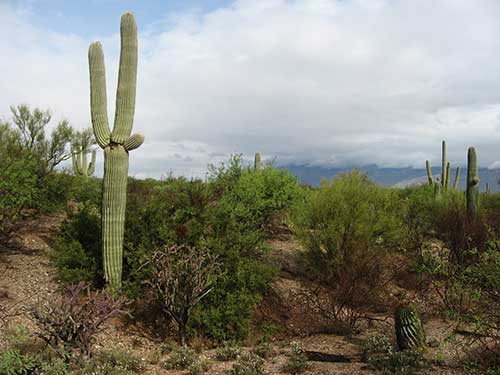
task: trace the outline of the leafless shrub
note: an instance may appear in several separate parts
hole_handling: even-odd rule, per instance
[[[148,283],[155,291],[159,302],[162,306],[163,310],[177,325],[181,344],[186,345],[186,327],[192,310],[205,296],[211,292],[213,285],[219,274],[219,265],[215,257],[210,254],[204,247],[199,249],[183,245],[179,246],[175,245],[154,253],[149,263],[152,265],[152,276]]]
[[[42,339],[61,356],[76,351],[82,356],[91,356],[91,350],[94,339],[97,333],[103,330],[103,324],[109,319],[125,315],[126,300],[122,297],[115,298],[106,291],[92,292],[88,284],[82,282],[77,284],[67,286],[61,295],[56,297],[52,300],[37,306],[31,306],[28,310],[30,315],[38,326],[37,336]]]

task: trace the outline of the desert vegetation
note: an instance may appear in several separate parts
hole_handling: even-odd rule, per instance
[[[128,154],[144,142],[142,134],[132,134],[137,66],[137,30],[132,13],[122,16],[120,68],[114,129],[108,126],[103,50],[98,42],[89,48],[92,128],[77,132],[64,120],[48,135],[45,128],[51,119],[50,112],[24,105],[12,106],[12,120],[0,124],[0,264],[3,275],[0,279],[0,374],[97,374],[166,373],[256,375],[267,373],[350,374],[496,374],[500,373],[500,194],[479,192],[478,157],[473,146],[468,150],[467,185],[465,192],[458,189],[459,166],[452,184],[444,140],[442,144],[442,175],[436,180],[427,161],[428,184],[402,189],[380,187],[357,169],[321,182],[319,187],[302,186],[290,172],[265,162],[257,152],[252,166],[242,155],[234,155],[221,165],[209,165],[206,179],[167,176],[162,179],[135,179],[128,177]],[[47,274],[49,292],[24,299],[9,275],[18,266],[18,278],[28,278],[30,272]],[[54,218],[43,251],[21,241],[24,226]],[[96,145],[104,150],[104,178],[94,177]],[[22,266],[35,252],[42,261],[30,270]],[[72,170],[61,169],[61,162],[71,159]]]

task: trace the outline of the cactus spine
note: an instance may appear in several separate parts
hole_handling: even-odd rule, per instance
[[[425,335],[422,323],[414,306],[410,305],[406,307],[399,307],[395,313],[395,327],[397,343],[400,350],[423,349],[425,346]]]
[[[430,164],[429,160],[426,160],[426,167],[428,180],[429,186],[433,186],[434,184],[434,180]]]
[[[82,146],[81,148],[77,146],[73,148],[72,153],[72,164],[74,173],[78,176],[83,176],[85,177],[90,176],[94,173],[95,169],[96,155],[96,150],[92,150],[92,157],[91,162],[87,165],[87,150]]]
[[[261,156],[259,152],[257,152],[255,153],[254,164],[254,170],[257,170],[255,171],[262,169],[262,167]]]
[[[97,143],[104,151],[104,166],[102,212],[102,230],[103,258],[105,278],[109,287],[115,290],[121,288],[121,281],[123,257],[123,242],[125,218],[127,180],[128,172],[128,153],[142,144],[145,138],[140,134],[131,135],[135,106],[138,46],[137,48],[137,28],[133,14],[125,13],[121,18],[121,45],[117,93],[114,126],[111,132],[108,124],[104,56],[101,42],[92,43],[89,48],[89,61],[91,104],[91,114],[94,133]]]
[[[479,206],[479,181],[476,152],[474,147],[470,147],[468,150],[467,180],[466,194],[467,202],[467,212],[470,217],[475,217],[477,214]]]
[[[456,190],[458,189],[458,187],[460,176],[460,166],[457,166],[455,176],[453,185],[453,189]]]

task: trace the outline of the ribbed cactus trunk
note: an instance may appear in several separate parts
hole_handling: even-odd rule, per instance
[[[441,184],[439,180],[439,179],[435,182],[434,183],[434,197],[436,200],[440,198],[441,196]]]
[[[262,167],[261,156],[259,152],[257,152],[256,154],[255,152],[254,165],[254,170],[260,170]]]
[[[396,310],[394,318],[395,320],[395,328],[397,343],[400,350],[406,350],[421,349],[425,347],[425,335],[422,323],[414,306],[410,305],[406,307],[400,307]]]
[[[426,167],[428,180],[429,186],[433,186],[434,184],[434,180],[430,164],[429,160],[426,160]]]
[[[474,147],[470,147],[468,150],[467,180],[466,192],[467,204],[467,212],[470,218],[476,217],[479,207],[479,179],[477,163],[477,159],[476,152]]]
[[[145,138],[140,134],[130,135],[132,129],[135,106],[137,66],[137,29],[134,17],[131,13],[125,13],[121,19],[121,47],[119,73],[114,126],[111,133],[108,125],[104,59],[102,45],[98,42],[91,44],[89,51],[89,60],[91,99],[91,110],[93,129],[96,140],[100,147],[104,149],[104,166],[102,212],[102,237],[104,270],[106,282],[111,289],[116,290],[121,287],[121,283],[123,263],[123,247],[128,169],[128,152],[140,146]]]

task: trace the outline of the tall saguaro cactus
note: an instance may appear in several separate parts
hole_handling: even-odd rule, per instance
[[[466,192],[467,204],[467,212],[470,217],[475,217],[477,214],[479,206],[479,180],[476,151],[474,147],[470,147],[468,150],[467,180]]]
[[[144,136],[140,134],[131,134],[135,108],[137,65],[138,53],[137,28],[134,16],[130,13],[125,13],[121,18],[121,46],[116,104],[114,126],[111,132],[108,124],[104,56],[101,42],[92,43],[89,48],[90,91],[91,101],[91,115],[94,133],[97,143],[104,151],[104,166],[102,212],[102,231],[103,257],[105,278],[109,287],[113,289],[120,289],[121,283],[123,256],[123,242],[125,217],[129,151],[139,147],[144,142]]]

